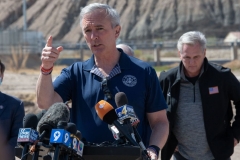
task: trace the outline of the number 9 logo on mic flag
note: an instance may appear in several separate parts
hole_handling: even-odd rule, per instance
[[[70,137],[70,133],[67,131],[63,129],[52,129],[50,140],[50,143],[53,144],[62,144],[68,147],[71,147],[72,139],[72,137]]]
[[[58,131],[54,132],[54,140],[52,141],[57,141],[61,135],[62,134]]]

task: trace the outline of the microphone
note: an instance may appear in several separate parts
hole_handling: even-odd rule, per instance
[[[136,142],[129,131],[129,127],[126,126],[119,123],[117,114],[112,106],[112,105],[107,102],[103,100],[100,100],[95,106],[96,113],[97,113],[100,119],[108,124],[114,124],[121,134],[123,134],[130,143],[135,146],[138,146],[138,142],[137,144]]]
[[[115,101],[118,108],[117,107],[116,112],[119,117],[123,123],[131,124],[131,119],[134,119],[135,123],[134,122],[132,129],[133,127],[134,134],[137,142],[143,151],[143,152],[147,158],[150,158],[148,154],[145,146],[143,142],[142,141],[141,137],[136,128],[136,122],[139,123],[139,121],[136,115],[132,106],[126,105],[128,104],[128,100],[126,94],[123,92],[118,92],[115,96]]]
[[[39,138],[39,142],[40,141],[44,139],[50,140],[49,139],[51,133],[51,129],[53,128],[57,128],[57,125],[59,121],[64,121],[68,122],[70,118],[70,112],[68,108],[65,103],[59,102],[57,103],[55,103],[51,106],[50,107],[42,117],[38,123],[37,127],[37,131],[41,134]]]
[[[63,103],[55,103],[51,106],[50,106],[48,110],[44,110],[41,112],[36,116],[38,121],[37,128],[38,133],[40,134],[37,140],[31,148],[31,152],[34,152],[36,158],[37,156],[38,158],[39,145],[42,145],[47,148],[51,148],[52,147],[47,144],[49,144],[49,140],[52,128],[56,128],[59,121],[64,121],[62,120],[69,121],[70,117],[70,115],[68,107]],[[41,142],[43,143],[38,143]]]
[[[19,145],[23,146],[23,149],[21,158],[22,160],[26,160],[28,155],[29,145],[33,144],[37,139],[38,137],[38,132],[35,130],[37,125],[38,119],[37,121],[37,116],[34,114],[30,114],[32,113],[25,115],[23,119],[23,128],[20,128],[19,131],[17,141]]]
[[[108,124],[108,127],[111,132],[112,132],[113,136],[116,141],[112,143],[114,144],[112,145],[119,145],[126,144],[126,140],[124,136],[125,135],[122,135],[116,127],[116,126]]]
[[[48,110],[44,110],[40,111],[40,112],[36,114],[38,121],[39,123],[40,120],[47,111]]]
[[[82,139],[82,135],[80,131],[78,129],[76,133],[76,139],[78,140],[77,143],[78,141],[77,148],[77,155],[80,155],[82,157],[83,156],[83,152],[84,144],[81,140]]]
[[[140,122],[137,116],[136,115],[133,107],[129,105],[126,104],[128,104],[128,100],[125,93],[123,92],[118,92],[115,96],[115,102],[118,108],[116,109],[115,110],[117,114],[119,119],[118,120],[122,123],[126,123],[126,121],[130,122],[132,126],[137,127],[138,123]]]
[[[80,141],[82,139],[82,135],[80,131],[78,130],[77,129],[76,135],[79,139]]]
[[[108,127],[109,129],[112,133],[115,140],[119,140],[120,138],[120,133],[118,129],[113,125],[108,124]]]
[[[79,142],[80,144],[81,135],[80,131],[77,131],[77,128],[75,124],[71,122],[67,123],[67,125],[66,129],[69,133],[70,131],[70,136],[72,139],[72,140],[69,152],[66,153],[70,156],[67,158],[71,160],[74,157],[81,159],[82,157],[81,158],[82,154],[82,153],[83,152],[79,153],[78,148]],[[66,157],[65,159],[67,159]]]
[[[59,158],[59,152],[61,147],[67,149],[69,149],[71,146],[72,139],[70,135],[71,135],[68,131],[64,130],[67,128],[67,122],[65,121],[59,121],[59,123],[57,125],[57,129],[52,129],[50,140],[50,145],[51,143],[54,147],[55,146],[54,156],[53,158],[54,160],[58,160]]]
[[[72,143],[71,150],[72,148],[71,156],[76,157],[80,158],[79,157],[79,156],[82,157],[84,144],[82,144],[84,143],[80,141],[82,137],[81,131],[80,133],[79,129],[78,131],[76,126],[75,124],[70,122],[69,124],[68,122],[67,129],[65,129],[71,133]]]
[[[72,159],[72,157],[76,156],[77,150],[77,145],[78,143],[76,138],[75,137],[77,130],[76,126],[75,124],[70,122],[70,123],[67,124],[67,128],[66,129],[69,133],[70,131],[70,136],[72,139],[71,145],[70,148],[71,148],[70,155],[70,159]]]

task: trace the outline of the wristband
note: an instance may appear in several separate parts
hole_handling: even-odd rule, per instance
[[[40,72],[44,75],[48,75],[52,73],[52,71],[48,72],[44,72],[42,71]]]
[[[52,73],[53,67],[53,65],[51,68],[47,69],[43,68],[42,64],[40,67],[40,69],[43,75],[48,75]]]
[[[47,69],[44,68],[42,64],[40,67],[40,70],[43,72],[49,72],[53,70],[53,65],[51,68]]]
[[[155,150],[155,152],[158,158],[160,150],[160,148],[158,146],[154,145],[150,145],[149,147],[148,145],[148,149],[152,149],[154,152]]]

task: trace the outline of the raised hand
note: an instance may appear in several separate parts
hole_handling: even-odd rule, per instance
[[[53,38],[51,35],[47,40],[47,42],[44,48],[43,48],[41,57],[42,65],[43,68],[48,69],[52,67],[53,67],[54,64],[57,60],[61,51],[64,49],[62,48],[64,47],[60,46],[56,48],[55,49],[52,45]]]

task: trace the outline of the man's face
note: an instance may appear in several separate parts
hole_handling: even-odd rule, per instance
[[[119,35],[121,27],[119,26],[112,27],[110,20],[106,15],[106,13],[102,10],[97,10],[92,13],[85,15],[82,20],[82,28],[84,37],[88,45],[91,50],[95,55],[103,53],[110,51],[115,48],[116,44],[116,40]]]
[[[194,45],[186,44],[184,44],[182,48],[182,53],[179,52],[180,57],[183,63],[185,70],[185,72],[186,76],[190,77],[194,77],[198,75],[200,73],[201,67],[203,63],[205,56],[206,52],[206,48],[204,51],[201,47],[199,43],[198,43]]]

